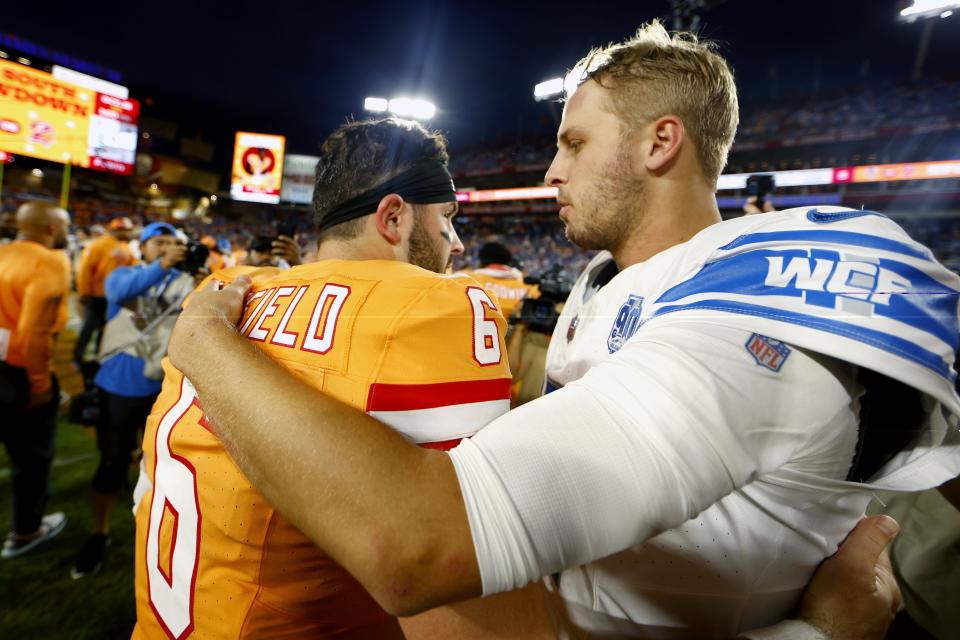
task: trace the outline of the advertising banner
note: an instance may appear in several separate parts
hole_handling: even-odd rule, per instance
[[[281,201],[303,204],[308,204],[312,202],[316,167],[319,158],[315,156],[290,154],[284,159],[282,188],[280,197]]]
[[[279,203],[283,170],[285,140],[283,136],[245,132],[237,132],[235,143],[231,185],[231,196],[237,200],[270,203]]]

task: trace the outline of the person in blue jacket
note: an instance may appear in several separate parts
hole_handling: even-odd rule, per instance
[[[165,355],[167,342],[184,299],[194,287],[194,277],[176,268],[185,258],[185,238],[170,224],[157,222],[145,226],[140,236],[142,263],[114,270],[106,279],[107,319],[99,356],[101,366],[94,380],[101,395],[101,414],[97,429],[97,444],[101,459],[92,480],[92,530],[70,572],[75,580],[99,569],[108,541],[110,515],[120,492],[126,484],[133,453],[137,448],[140,432],[160,390],[163,374],[159,363]]]

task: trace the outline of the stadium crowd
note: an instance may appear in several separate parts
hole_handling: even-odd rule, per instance
[[[932,82],[899,84],[848,93],[831,98],[806,101],[792,107],[782,105],[766,108],[745,109],[732,150],[728,173],[761,170],[759,159],[768,161],[762,168],[795,169],[860,164],[952,159],[960,137],[960,81],[941,79]],[[519,141],[512,140],[463,152],[452,159],[451,170],[455,175],[473,178],[510,172],[520,173],[545,170],[555,150],[555,140],[550,136],[539,136]]]

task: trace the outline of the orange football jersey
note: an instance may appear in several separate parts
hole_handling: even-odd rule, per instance
[[[499,302],[504,317],[509,318],[519,309],[524,299],[529,296],[535,297],[540,293],[535,285],[528,285],[524,283],[522,273],[515,268],[503,265],[492,264],[479,269],[461,272],[477,280],[488,292],[493,294]]]
[[[401,637],[396,621],[387,615],[355,580],[279,515],[238,469],[207,425],[190,383],[166,361],[163,388],[145,428],[142,475],[137,492],[136,600],[137,620],[134,639],[232,638],[336,638]],[[329,260],[288,269],[237,267],[212,276],[225,282],[245,272],[255,279],[238,329],[268,355],[317,388],[370,413],[422,445],[448,448],[509,409],[510,379],[504,343],[505,322],[488,293],[466,277],[437,275],[402,262]],[[239,388],[236,393],[257,393],[256,388]]]
[[[101,297],[105,297],[105,279],[115,268],[136,264],[137,260],[130,248],[129,243],[120,240],[111,235],[107,234],[90,242],[81,254],[76,276],[76,286],[78,294]]]

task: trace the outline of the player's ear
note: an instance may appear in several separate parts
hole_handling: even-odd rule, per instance
[[[404,207],[404,200],[399,194],[389,194],[381,199],[373,216],[376,230],[390,245],[397,246],[402,240],[400,228]]]
[[[646,169],[652,173],[659,174],[670,167],[679,153],[686,136],[682,120],[674,115],[665,115],[648,125],[647,131],[649,136],[644,147],[644,153],[643,162]]]

